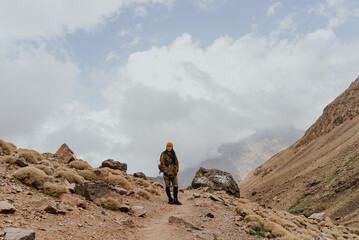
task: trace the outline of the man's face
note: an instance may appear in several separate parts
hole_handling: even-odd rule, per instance
[[[168,146],[166,147],[167,151],[171,151],[172,150],[172,146]]]

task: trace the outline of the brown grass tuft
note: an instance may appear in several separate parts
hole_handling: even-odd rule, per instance
[[[151,198],[151,197],[150,193],[144,190],[139,190],[135,192],[137,193],[136,194],[148,200],[152,199]]]
[[[3,160],[5,163],[12,164],[16,161],[16,158],[12,156],[6,156]]]
[[[62,171],[60,170],[57,174],[57,176],[55,176],[63,179],[67,179],[66,180],[71,183],[75,183],[79,184],[84,182],[84,178],[83,177],[78,175],[76,172],[70,171]]]
[[[52,166],[51,162],[49,160],[43,159],[42,161],[41,159],[41,164],[47,166]]]
[[[149,181],[147,181],[141,178],[134,178],[135,185],[136,184],[140,186],[147,187],[151,186],[150,185]]]
[[[94,181],[98,180],[98,177],[93,171],[89,170],[80,170],[79,169],[78,174],[81,176],[85,179],[89,181]]]
[[[119,201],[111,197],[107,197],[106,199],[101,202],[101,206],[104,208],[114,211],[119,211],[122,205],[121,204]]]
[[[44,185],[43,192],[48,195],[55,197],[58,197],[65,193],[70,193],[68,189],[65,187],[56,183],[54,183],[46,182]]]
[[[132,189],[132,185],[126,180],[127,179],[123,177],[118,175],[113,175],[115,174],[110,173],[108,177],[108,182],[114,185],[118,185],[123,188],[127,190],[131,190]]]
[[[54,171],[50,168],[44,165],[38,165],[35,167],[43,171],[48,175],[53,175],[54,173]]]
[[[43,171],[34,167],[30,166],[22,168],[21,168],[14,172],[14,176],[21,181],[26,184],[32,186],[37,186],[43,184],[44,180],[47,176]]]
[[[11,147],[8,145],[10,144],[0,139],[0,154],[10,155],[12,151],[11,152]]]
[[[92,168],[90,164],[85,161],[75,160],[77,161],[73,161],[70,163],[70,167],[72,167],[79,170],[91,170]]]
[[[119,170],[115,169],[110,169],[112,168],[104,167],[106,168],[102,168],[100,169],[105,170],[112,173],[113,174],[121,176],[124,176],[123,172]]]
[[[55,161],[51,161],[52,166],[56,169],[57,169],[62,166],[57,162]]]
[[[152,194],[159,196],[160,196],[160,192],[152,187],[148,188],[145,189],[145,190]]]

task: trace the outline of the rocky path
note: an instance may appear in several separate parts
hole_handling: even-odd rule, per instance
[[[181,202],[184,204],[179,206],[167,204],[167,199],[164,193],[161,198],[156,202],[154,208],[150,211],[154,214],[149,214],[142,222],[143,226],[137,230],[133,239],[140,240],[156,239],[157,240],[182,239],[186,240],[203,239],[213,240],[216,239],[230,240],[241,239],[248,239],[248,235],[245,233],[244,228],[241,223],[236,221],[234,206],[229,205],[225,206],[222,202],[211,200],[208,193],[192,191],[184,191],[181,195]]]

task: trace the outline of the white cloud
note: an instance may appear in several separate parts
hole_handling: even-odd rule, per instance
[[[190,2],[191,2],[199,7],[201,10],[210,11],[214,10],[214,5],[216,2],[220,2],[224,0],[190,0]]]
[[[134,16],[137,17],[145,18],[147,15],[148,14],[146,8],[142,6],[138,6],[140,7],[136,7],[134,11]]]
[[[277,2],[275,3],[268,8],[267,12],[267,16],[274,16],[276,14],[276,10],[282,6],[282,3],[281,2]]]
[[[105,24],[110,20],[117,17],[124,8],[132,6],[136,6],[146,4],[164,4],[171,8],[175,0],[123,0],[91,1],[83,0],[73,1],[69,0],[61,1],[53,1],[39,0],[29,1],[23,0],[21,1],[3,1],[0,5],[0,38],[7,39],[47,39],[55,37],[62,37],[67,34],[71,34],[80,29],[87,31],[93,31],[100,26]]]
[[[358,17],[359,15],[359,9],[358,2],[353,0],[344,1],[342,0],[327,0],[327,4],[323,4],[321,3],[319,4],[315,7],[310,9],[308,13],[312,13],[327,17],[328,19],[328,27],[331,28],[336,28],[342,25],[354,17]]]
[[[51,143],[57,139],[66,139],[74,148],[87,153],[83,156],[96,165],[108,157],[129,163],[129,171],[142,171],[154,176],[157,170],[155,160],[167,141],[173,141],[181,161],[181,169],[203,159],[211,150],[224,142],[234,141],[247,134],[250,129],[271,127],[279,125],[290,125],[304,129],[310,126],[322,110],[334,97],[347,88],[355,76],[359,59],[354,50],[359,47],[359,43],[342,44],[332,31],[321,29],[291,41],[277,41],[270,37],[249,35],[236,39],[222,37],[218,39],[206,49],[202,49],[198,43],[194,42],[189,34],[183,34],[168,46],[154,47],[149,50],[132,54],[125,65],[118,69],[118,74],[102,92],[107,102],[106,108],[101,111],[81,110],[84,106],[78,106],[68,114],[62,113],[53,118],[60,122],[54,124],[61,127],[62,118],[66,118],[67,124],[51,135]],[[86,137],[85,143],[79,140]]]
[[[114,60],[118,60],[119,58],[119,57],[116,51],[112,51],[106,56],[105,61],[105,62],[109,62]]]

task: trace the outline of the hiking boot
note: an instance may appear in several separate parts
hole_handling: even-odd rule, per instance
[[[175,199],[174,202],[174,204],[178,205],[182,205],[182,203],[177,200],[179,199]]]
[[[170,198],[168,202],[168,204],[175,204],[174,200],[171,198]]]

